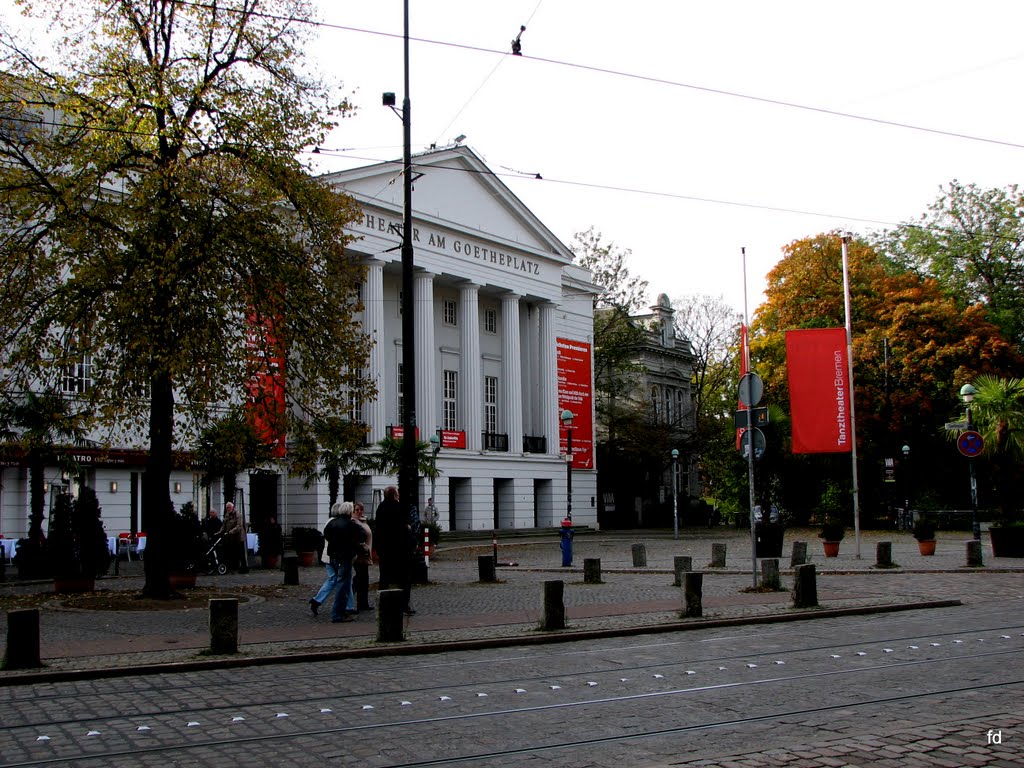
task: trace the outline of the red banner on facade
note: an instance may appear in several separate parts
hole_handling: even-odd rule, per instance
[[[557,338],[558,414],[565,410],[573,412],[572,431],[572,466],[576,469],[594,469],[593,433],[592,368],[591,345],[586,342]],[[568,431],[563,426],[560,430],[560,445],[562,453],[566,452]]]
[[[850,421],[850,405],[853,394],[850,386],[846,333],[844,328],[795,330],[786,332],[786,347],[791,416],[793,453],[843,453],[852,451]]]
[[[287,454],[286,443],[287,430],[285,386],[285,354],[274,327],[274,321],[269,318],[259,318],[252,313],[248,316],[247,345],[252,373],[249,384],[248,413],[256,433],[271,449],[272,456],[279,459]]]

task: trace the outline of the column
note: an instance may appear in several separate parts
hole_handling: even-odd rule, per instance
[[[520,329],[519,294],[509,293],[502,296],[502,353],[504,372],[504,393],[500,394],[504,419],[504,428],[508,435],[509,452],[519,454],[523,453],[523,432],[522,385]]]
[[[547,438],[547,455],[556,455],[560,454],[559,431],[557,353],[556,347],[555,312],[556,308],[554,303],[540,303],[540,329],[539,376],[541,397],[540,408],[542,429],[541,434]]]
[[[433,274],[421,271],[416,273],[414,280],[415,342],[416,372],[404,371],[405,376],[415,375],[416,387],[416,414],[420,440],[425,441],[438,425],[437,410],[437,385],[435,329],[433,286]]]
[[[382,346],[384,323],[383,268],[381,262],[372,261],[368,264],[364,295],[364,329],[373,342],[369,353],[367,377],[375,384],[377,391],[376,398],[364,404],[364,416],[370,429],[368,439],[371,445],[377,443],[386,436],[387,415],[394,383],[386,380]]]
[[[459,324],[460,332],[460,377],[459,408],[461,428],[466,432],[466,450],[477,451],[481,450],[483,384],[480,345],[479,286],[472,283],[465,283],[460,288]]]

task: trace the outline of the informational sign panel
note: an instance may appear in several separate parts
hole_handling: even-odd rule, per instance
[[[853,394],[849,379],[849,369],[845,328],[792,330],[786,332],[786,349],[790,400],[793,453],[843,453],[852,451],[852,436],[850,413]]]
[[[558,414],[567,409],[574,415],[571,427],[572,433],[572,468],[577,469],[594,469],[594,440],[592,390],[592,349],[590,343],[558,337],[557,342]],[[560,449],[563,454],[567,449],[567,430],[560,426]]]
[[[250,313],[246,340],[252,373],[249,383],[248,414],[257,435],[262,441],[270,446],[272,455],[277,459],[286,455],[286,448],[285,355],[275,331],[273,319],[259,318]]]

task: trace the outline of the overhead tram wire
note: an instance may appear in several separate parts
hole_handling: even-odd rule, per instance
[[[532,61],[684,89],[771,105],[902,129],[922,132],[964,140],[985,143],[1017,149],[1024,149],[1024,144],[1010,141],[977,136],[965,133],[916,125],[899,121],[872,117],[821,107],[687,83],[660,77],[633,73],[602,67],[537,56],[529,56]],[[401,34],[323,22],[300,19],[259,12],[255,12],[251,15],[286,22],[294,22],[326,29],[338,30],[398,39],[405,37]],[[410,36],[410,42],[454,48],[474,52],[505,56],[507,51],[464,44]],[[205,8],[210,7],[203,3],[186,0],[176,0],[177,4]]]

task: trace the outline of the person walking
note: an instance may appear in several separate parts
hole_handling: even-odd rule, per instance
[[[360,527],[352,522],[353,502],[337,502],[338,515],[329,520],[323,531],[331,564],[334,568],[337,580],[331,619],[334,623],[353,621],[352,614],[356,613],[352,591],[353,560],[356,554],[357,538],[362,532]]]
[[[363,611],[372,610],[373,606],[369,602],[368,596],[369,578],[369,567],[371,563],[371,554],[373,546],[372,531],[365,517],[364,505],[356,500],[354,503],[352,523],[362,531],[362,537],[357,545],[357,553],[353,563],[353,589],[355,596],[357,611]]]
[[[222,543],[225,561],[230,569],[246,572],[244,550],[244,534],[239,516],[232,501],[225,504],[222,531],[224,538]]]
[[[412,528],[410,522],[410,515],[402,510],[399,500],[399,492],[396,487],[390,486],[384,489],[384,497],[375,514],[374,544],[379,558],[380,574],[379,585],[381,589],[393,584],[403,591],[404,613],[410,616],[416,612],[411,606],[411,563],[413,552]]]
[[[312,615],[317,617],[319,608],[336,589],[339,575],[334,564],[330,559],[326,549],[322,561],[325,567],[326,577],[316,595],[308,600]],[[341,515],[341,503],[339,502],[333,505],[329,513],[328,526],[334,518]],[[326,541],[327,527],[325,526],[323,533]]]

